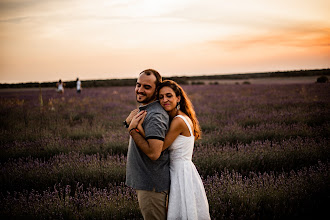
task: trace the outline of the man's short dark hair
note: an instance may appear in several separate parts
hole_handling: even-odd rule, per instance
[[[156,83],[155,81],[156,87],[156,88],[158,87],[161,82],[162,84],[162,78],[158,71],[157,71],[153,69],[147,69],[143,71],[138,75],[144,74],[149,75],[154,75],[156,78]]]

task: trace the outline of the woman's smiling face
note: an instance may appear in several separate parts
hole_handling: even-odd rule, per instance
[[[166,86],[162,88],[161,88],[159,92],[159,99],[160,103],[164,109],[168,112],[171,111],[176,108],[178,102],[180,102],[180,95],[178,98],[172,88]]]

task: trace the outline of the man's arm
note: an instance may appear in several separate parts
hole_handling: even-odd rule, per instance
[[[167,123],[168,119],[167,114],[158,113],[153,112],[148,114],[144,111],[142,111],[135,116],[134,116],[130,125],[128,129],[137,147],[139,147],[141,151],[147,155],[151,160],[156,160],[160,157],[162,150],[164,142],[165,135],[168,125]],[[140,120],[144,120],[144,128],[145,138],[136,128],[138,124],[137,124]],[[146,120],[143,119],[146,117]]]
[[[133,128],[130,133],[136,145],[152,160],[156,160],[160,157],[162,150],[164,142],[164,141],[156,139],[150,139],[146,140],[141,134],[134,129]]]

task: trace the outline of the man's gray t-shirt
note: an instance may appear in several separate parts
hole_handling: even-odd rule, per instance
[[[152,160],[137,147],[132,137],[130,137],[127,157],[126,178],[126,185],[127,185],[137,190],[144,190],[160,192],[162,191],[169,190],[170,183],[169,162],[169,154],[168,149],[163,151],[158,159],[154,161]],[[142,125],[145,131],[146,139],[158,139],[164,141],[167,131],[169,127],[169,117],[166,111],[161,106],[157,100],[147,105],[140,107],[140,111],[142,110],[146,110],[147,114]]]

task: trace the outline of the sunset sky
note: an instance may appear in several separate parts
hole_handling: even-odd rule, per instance
[[[59,80],[72,81],[78,77],[82,80],[93,79],[134,78],[145,68],[154,68],[164,76],[174,76],[220,74],[330,68],[330,0],[164,0],[41,0],[0,0],[0,83],[37,82],[47,82]]]

